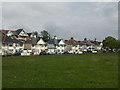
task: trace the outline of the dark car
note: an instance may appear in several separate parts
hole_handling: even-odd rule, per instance
[[[14,56],[20,56],[22,54],[19,52],[17,52],[12,55]]]
[[[66,51],[62,54],[71,54],[67,51]]]
[[[87,53],[92,53],[92,51],[91,50],[87,50]]]
[[[117,52],[120,52],[120,49],[118,49]]]
[[[48,55],[48,53],[44,51],[42,51],[42,53],[41,51],[39,55]]]

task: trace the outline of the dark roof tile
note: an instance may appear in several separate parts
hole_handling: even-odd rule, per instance
[[[19,29],[17,30],[16,31],[17,35],[24,29]]]
[[[52,39],[47,42],[49,44],[56,44],[56,45],[62,40],[60,39]]]
[[[16,39],[9,36],[6,36],[2,38],[2,42],[5,43],[22,43],[20,41]]]

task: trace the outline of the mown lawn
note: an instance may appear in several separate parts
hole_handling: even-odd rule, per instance
[[[2,79],[3,79],[2,83],[3,88],[117,88],[118,86],[118,53],[101,53],[97,54],[92,54],[72,55],[56,55],[36,56],[29,56],[9,57],[4,57],[2,60],[2,67],[3,73]]]

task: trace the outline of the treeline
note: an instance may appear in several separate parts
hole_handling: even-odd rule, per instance
[[[110,49],[120,49],[120,41],[115,38],[111,36],[106,37],[103,41],[103,48]]]

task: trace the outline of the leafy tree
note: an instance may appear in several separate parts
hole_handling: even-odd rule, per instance
[[[117,39],[116,49],[120,49],[120,41],[118,40]]]
[[[34,35],[38,36],[38,32],[36,31],[35,30]]]
[[[106,40],[103,40],[103,46],[104,48],[108,48],[112,49],[117,48],[115,49],[119,48],[118,45],[119,44],[118,40],[117,40],[113,37],[111,36],[109,36],[104,39]]]
[[[49,39],[50,41],[50,33],[49,35],[48,31],[44,30],[40,32],[42,33],[41,34],[42,36],[44,41],[47,42]]]
[[[32,34],[37,36],[38,38],[38,33],[39,32],[35,31],[33,32],[32,33]]]

